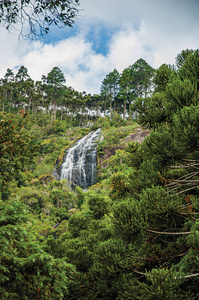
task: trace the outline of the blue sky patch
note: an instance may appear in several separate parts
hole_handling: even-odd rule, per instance
[[[93,49],[97,54],[101,53],[102,55],[106,56],[109,51],[109,43],[111,39],[115,32],[117,32],[119,28],[111,28],[107,27],[102,24],[94,24],[96,25],[90,27],[85,36],[86,41],[92,44]],[[63,28],[59,29],[55,27],[52,27],[50,33],[45,36],[45,38],[39,38],[39,40],[45,44],[55,44],[61,41],[71,37],[77,36],[80,32],[80,27],[76,25],[75,24],[73,28]]]
[[[91,43],[92,43],[93,47],[93,49],[97,54],[102,53],[105,57],[109,51],[109,43],[112,37],[117,30],[116,28],[110,28],[106,27],[101,24],[96,24],[96,25],[91,27],[86,36],[86,40]]]
[[[72,27],[57,28],[55,25],[53,28],[52,26],[50,31],[44,38],[40,37],[39,40],[45,44],[56,44],[56,43],[71,37],[76,36],[79,32],[79,28],[77,25],[73,25],[75,26],[71,28]]]

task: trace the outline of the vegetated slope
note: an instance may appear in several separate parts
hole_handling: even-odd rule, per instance
[[[131,108],[138,124],[129,120],[125,121],[118,115],[97,119],[92,128],[83,129],[84,132],[102,127],[105,138],[98,148],[98,170],[99,176],[98,183],[85,192],[80,187],[71,192],[64,183],[54,180],[50,171],[43,174],[43,167],[33,166],[30,174],[26,168],[16,175],[7,188],[7,200],[0,202],[1,216],[0,223],[2,247],[0,275],[1,279],[0,292],[3,299],[20,296],[38,299],[119,299],[197,299],[199,292],[198,246],[199,242],[198,232],[199,198],[198,182],[199,178],[198,167],[199,162],[198,141],[199,108],[198,103],[198,72],[199,58],[198,51],[183,51],[179,57],[177,67],[162,65],[154,75],[155,91],[150,97],[137,98]],[[65,134],[55,122],[51,127],[57,130],[55,135],[39,141],[40,153],[36,156],[44,165],[48,162],[52,167],[57,158],[72,141]],[[139,129],[150,134],[140,143],[128,142],[130,137],[137,135]],[[81,134],[81,129],[69,130],[75,136]],[[54,153],[52,153],[51,143],[55,137]],[[59,151],[58,134],[63,147]],[[142,130],[141,126],[148,127]]]

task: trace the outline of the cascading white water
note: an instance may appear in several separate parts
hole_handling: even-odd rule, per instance
[[[81,139],[71,148],[67,152],[63,163],[61,167],[61,172],[60,179],[67,179],[69,186],[81,186],[83,189],[95,183],[96,177],[97,155],[97,145],[101,137],[101,129],[99,129],[94,132],[90,133]]]

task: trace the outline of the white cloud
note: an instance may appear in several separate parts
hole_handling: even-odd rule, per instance
[[[45,44],[41,42],[31,42],[23,41],[19,43],[17,37],[9,34],[0,26],[0,38],[1,42],[0,55],[0,76],[3,77],[7,68],[13,68],[18,65],[23,65],[27,67],[32,78],[36,80],[40,80],[42,75],[46,75],[54,66],[58,66],[65,74],[66,80],[66,84],[71,86],[80,91],[84,90],[89,93],[99,93],[101,83],[104,77],[115,68],[120,72],[140,58],[145,59],[151,66],[156,68],[165,63],[174,63],[175,57],[182,49],[190,48],[194,49],[199,48],[198,35],[199,20],[197,14],[199,4],[194,0],[189,1],[183,0],[130,0],[103,0],[99,1],[81,0],[81,8],[85,8],[76,24],[81,28],[76,35],[51,44]],[[96,28],[102,23],[106,30],[115,29],[111,39],[108,44],[108,50],[106,55],[94,51],[94,45],[86,40],[86,35],[91,28]]]
[[[28,69],[31,76],[35,79],[42,76],[47,74],[54,66],[58,66],[65,74],[66,80],[66,84],[71,86],[76,89],[80,91],[85,90],[88,92],[94,93],[96,90],[96,83],[99,84],[98,77],[101,72],[106,73],[106,59],[103,55],[95,53],[92,49],[92,44],[85,41],[81,34],[77,36],[59,42],[54,45],[43,45],[38,49],[32,51],[27,54],[24,58],[24,64]]]
[[[142,32],[140,31],[135,31],[129,28],[129,29],[119,31],[119,32],[114,35],[111,41],[110,46],[110,50],[108,56],[109,61],[110,61],[112,66],[116,68],[119,72],[122,72],[124,68],[129,66],[130,65],[131,65],[137,60],[142,57],[144,58],[146,55],[144,47],[144,41],[142,37]]]
[[[31,66],[32,74],[36,74],[40,73],[41,75],[47,73],[55,66],[62,66],[70,70],[77,71],[78,64],[84,59],[85,52],[90,52],[90,45],[82,40],[81,36],[77,36],[79,37],[70,38],[59,42],[53,45],[51,44],[45,45],[44,43],[40,48],[30,52],[24,57],[24,62],[27,66]]]

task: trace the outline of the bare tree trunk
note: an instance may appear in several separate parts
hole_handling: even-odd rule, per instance
[[[37,123],[37,107],[35,107],[35,123]]]
[[[106,116],[106,99],[105,99],[104,112],[104,116]]]
[[[63,118],[63,106],[61,106],[61,122]]]
[[[114,113],[116,110],[116,91],[114,89]]]
[[[126,100],[125,98],[124,105],[123,118],[124,120],[126,116]]]
[[[28,110],[30,114],[31,102],[31,98],[29,96],[29,101]]]
[[[110,118],[112,115],[112,100],[110,96]]]
[[[57,105],[56,100],[54,100],[54,120],[56,120],[56,113]]]
[[[34,108],[34,101],[32,101],[32,114],[33,116]]]

